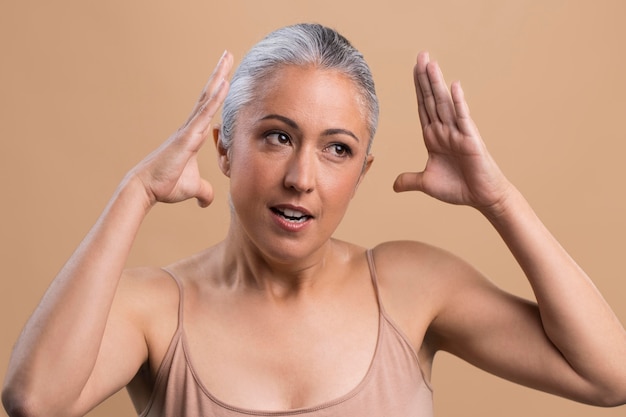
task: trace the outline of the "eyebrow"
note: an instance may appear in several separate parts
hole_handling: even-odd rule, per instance
[[[284,123],[290,127],[299,131],[301,130],[297,123],[291,119],[287,117],[281,115],[275,114],[270,114],[261,118],[260,120],[272,120],[270,119],[278,120]],[[358,142],[360,142],[360,140],[354,133],[349,130],[341,128],[331,128],[323,131],[322,134],[324,136],[330,136],[340,134],[347,135],[353,138]]]

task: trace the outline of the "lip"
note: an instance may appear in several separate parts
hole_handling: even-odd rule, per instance
[[[281,229],[288,232],[299,232],[309,227],[315,217],[310,212],[310,211],[303,207],[289,204],[280,204],[269,207],[271,216],[277,226]],[[276,209],[281,211],[288,210],[297,211],[308,217],[305,220],[298,222],[288,220],[281,215],[275,212]]]
[[[272,206],[271,205],[270,209],[277,209],[282,211],[287,210],[291,210],[300,212],[305,215],[309,217],[314,218],[310,211],[303,207],[289,204],[280,204]]]

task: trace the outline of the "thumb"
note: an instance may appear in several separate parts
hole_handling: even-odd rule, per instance
[[[399,174],[393,185],[394,192],[417,191],[423,191],[422,180],[423,176],[423,172],[406,172]]]
[[[199,185],[198,187],[198,191],[195,196],[200,207],[205,208],[209,206],[212,202],[214,197],[213,189],[210,183],[204,179],[200,179]]]

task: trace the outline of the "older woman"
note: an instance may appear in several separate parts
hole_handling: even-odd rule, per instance
[[[369,148],[377,127],[378,105],[369,69],[360,54],[338,33],[322,26],[305,24],[284,28],[270,34],[249,52],[235,73],[229,90],[230,53],[224,53],[186,124],[126,176],[100,218],[52,284],[16,344],[2,397],[10,415],[79,416],[126,385],[141,416],[240,416],[244,415],[377,416],[432,416],[431,367],[436,351],[446,350],[494,374],[531,387],[592,404],[609,406],[626,403],[626,332],[589,279],[547,231],[522,196],[503,175],[485,148],[457,82],[448,91],[438,66],[423,52],[416,58],[415,79],[420,118],[429,159],[423,172],[401,174],[394,185],[396,191],[419,190],[443,201],[475,207],[493,224],[524,270],[538,302],[527,301],[501,291],[470,266],[445,251],[417,242],[386,242],[370,250],[332,237],[359,185],[374,160]],[[232,210],[230,230],[220,243],[165,268],[123,269],[141,221],[155,204],[196,198],[201,206],[209,206],[213,197],[210,184],[198,175],[197,152],[211,133],[217,148],[219,168],[229,178]],[[222,126],[210,126],[211,119],[225,99]]]

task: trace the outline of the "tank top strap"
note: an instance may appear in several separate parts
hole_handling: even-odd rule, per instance
[[[380,313],[384,315],[386,314],[380,293],[378,285],[377,274],[373,255],[373,251],[371,248],[366,250],[366,254],[367,260],[373,287],[374,289]]]
[[[182,283],[178,277],[170,270],[166,268],[162,268],[175,282],[178,288],[179,295],[178,312],[177,333],[183,329],[183,322],[184,300],[184,288]]]
[[[176,378],[176,369],[172,369],[172,365],[176,355],[179,355],[181,343],[183,338],[183,298],[183,285],[179,278],[170,270],[166,268],[162,268],[174,281],[178,288],[179,297],[177,326],[168,346],[167,350],[158,367],[152,392],[145,408],[138,416],[143,417],[154,415],[163,415],[161,411],[167,394],[167,390],[172,389],[168,386],[171,378]]]

